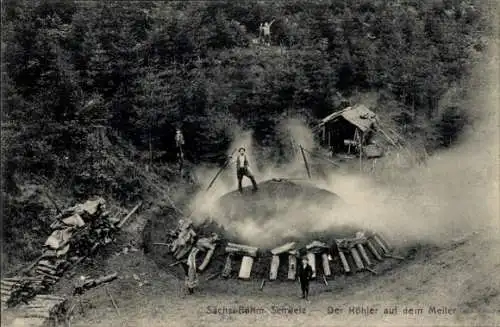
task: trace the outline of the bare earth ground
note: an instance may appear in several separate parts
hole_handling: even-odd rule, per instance
[[[248,281],[220,280],[205,281],[202,275],[200,287],[195,295],[185,295],[181,282],[168,273],[160,269],[140,251],[116,254],[120,248],[109,248],[106,255],[84,265],[74,278],[82,274],[96,275],[117,271],[121,278],[106,286],[119,306],[119,313],[116,312],[103,286],[87,291],[80,299],[75,298],[76,307],[72,326],[296,326],[374,326],[409,326],[500,326],[500,258],[496,250],[500,245],[499,236],[488,231],[481,231],[441,246],[423,246],[399,251],[409,259],[401,262],[395,260],[376,277],[365,273],[344,277],[337,277],[326,286],[319,282],[312,282],[310,302],[299,299],[299,284],[291,282],[267,282],[263,290],[259,290],[261,280]],[[241,314],[208,314],[208,306],[223,308],[251,307],[263,310],[259,313]],[[306,314],[273,314],[273,306],[299,308],[305,308]],[[377,308],[378,312],[372,315],[349,313],[349,307]],[[70,295],[72,279],[65,279],[59,284],[56,293]],[[431,306],[456,310],[454,314],[438,314],[428,312]],[[419,315],[403,314],[404,308],[422,308],[424,312]],[[1,326],[8,326],[12,321],[12,313],[3,313]],[[397,307],[397,314],[384,314],[383,309]],[[342,309],[342,313],[328,314],[330,309]]]

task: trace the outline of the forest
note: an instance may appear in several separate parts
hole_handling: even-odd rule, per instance
[[[494,4],[478,0],[399,0],[225,1],[108,1],[9,0],[2,2],[2,190],[3,217],[2,244],[19,244],[32,233],[48,224],[39,218],[44,206],[29,200],[21,190],[26,183],[50,185],[53,192],[83,199],[90,194],[105,194],[121,202],[141,197],[143,184],[137,167],[145,162],[160,169],[174,162],[174,128],[182,128],[186,141],[186,156],[191,163],[218,163],[223,160],[236,128],[253,129],[256,142],[263,147],[279,146],[276,130],[281,120],[289,116],[300,117],[306,124],[311,124],[365,94],[377,94],[376,112],[391,120],[408,140],[422,143],[428,152],[453,145],[470,118],[463,99],[467,96],[466,82],[472,68],[484,53],[491,28],[489,16]],[[271,47],[254,45],[260,23],[273,20]]]

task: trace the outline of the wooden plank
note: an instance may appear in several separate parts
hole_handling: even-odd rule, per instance
[[[280,261],[280,259],[278,255],[273,255],[271,260],[270,271],[269,279],[272,280],[276,280]]]
[[[341,260],[344,272],[347,273],[351,272],[351,270],[348,263],[345,255],[343,251],[339,251],[339,256]]]
[[[357,249],[361,255],[362,258],[366,265],[367,266],[371,266],[373,265],[366,252],[362,244],[358,244],[356,245]]]
[[[356,265],[359,271],[360,270],[364,270],[364,265],[359,254],[356,249],[354,247],[350,249],[351,255],[352,255]]]
[[[297,261],[297,257],[293,254],[289,254],[288,259],[289,264],[288,275],[288,280],[295,280],[296,278]]]
[[[323,270],[325,276],[331,276],[331,271],[327,253],[323,253],[321,256],[322,260]]]
[[[307,256],[309,263],[312,269],[312,278],[316,278],[316,265],[315,254],[311,252],[307,252],[306,256]]]
[[[367,242],[366,243],[370,251],[378,261],[382,261],[383,260],[381,256],[377,250],[375,246],[371,240],[367,240]]]
[[[253,266],[254,258],[250,256],[243,256],[242,260],[238,277],[242,279],[249,279],[251,274],[252,266]]]
[[[290,242],[275,248],[270,251],[273,255],[277,255],[282,253],[292,251],[296,244],[296,242]]]

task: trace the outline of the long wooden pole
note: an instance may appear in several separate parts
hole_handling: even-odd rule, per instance
[[[206,190],[207,192],[210,189],[216,180],[222,172],[228,165],[230,161],[229,157],[224,164],[219,170],[212,180],[211,181],[208,186]],[[236,149],[234,149],[230,156],[231,157],[236,151]]]
[[[336,166],[336,167],[340,167],[341,166],[337,163],[329,159],[324,156],[316,154],[309,150],[304,148],[303,150],[312,156],[315,157],[322,159]]]
[[[300,148],[302,156],[304,161],[308,176],[309,179],[311,179],[311,175],[308,163],[305,155],[304,149],[301,144],[300,147]]]
[[[118,225],[117,227],[120,228],[124,225],[127,221],[138,209],[142,204],[142,201],[138,203],[128,214]]]

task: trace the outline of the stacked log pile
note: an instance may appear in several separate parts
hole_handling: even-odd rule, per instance
[[[42,250],[42,255],[23,271],[24,275],[2,280],[2,304],[6,304],[1,308],[14,306],[22,302],[26,302],[37,294],[47,291],[62,277],[64,273],[90,255],[99,247],[111,243],[116,233],[123,224],[140,205],[136,206],[121,222],[119,209],[108,210],[104,199],[100,197],[64,210],[57,216],[51,225],[52,233],[48,238]],[[12,285],[12,289],[7,288]]]
[[[313,269],[313,278],[318,278],[328,284],[327,279],[333,278],[339,274],[348,275],[354,273],[367,271],[377,275],[376,265],[388,258],[404,259],[391,254],[392,248],[381,235],[376,233],[357,232],[354,238],[334,238],[323,241],[314,240],[307,244],[300,240],[289,242],[270,250],[266,250],[242,244],[233,243],[221,240],[215,244],[220,250],[214,255],[214,248],[210,251],[210,255],[205,257],[202,268],[197,271],[207,271],[208,261],[216,261],[209,270],[209,280],[214,276],[225,278],[235,277],[246,280],[254,278],[263,278],[272,281],[280,279],[287,280],[296,280],[301,257],[307,257],[309,262]],[[190,223],[188,230],[171,232],[170,235],[191,236],[179,243],[174,237],[169,243],[155,243],[161,245],[178,244],[183,243],[182,250],[178,247],[174,253],[169,245],[170,252],[175,263],[170,266],[183,262],[195,244],[190,237],[199,234]],[[180,224],[186,226],[184,221]],[[183,253],[182,257],[177,254]]]
[[[13,277],[11,278],[6,278],[1,281],[1,302],[2,310],[7,307],[14,306],[22,302],[26,299],[32,298],[36,293],[44,289],[43,280],[39,278],[21,277]]]
[[[60,326],[58,324],[66,321],[67,306],[68,302],[66,298],[49,295],[36,295],[28,304],[20,305],[18,308],[19,316],[18,320],[22,320],[23,326]]]

